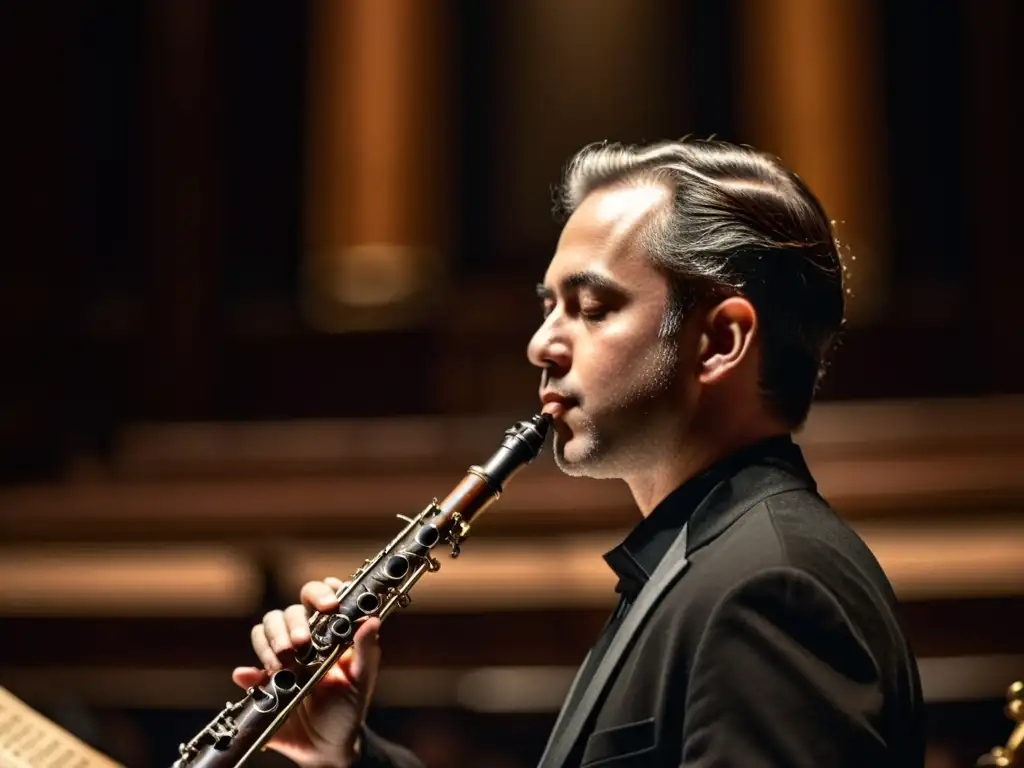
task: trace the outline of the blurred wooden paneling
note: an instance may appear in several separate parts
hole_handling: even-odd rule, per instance
[[[249,629],[265,611],[292,603],[303,580],[349,573],[399,530],[396,514],[413,514],[454,486],[469,465],[485,460],[518,414],[481,417],[136,426],[123,432],[109,461],[81,463],[59,484],[10,486],[0,491],[0,578],[6,586],[0,604],[6,651],[0,674],[21,681],[53,664],[54,642],[61,642],[60,661],[87,690],[103,668],[185,670],[170,703],[201,698],[210,692],[211,671],[250,662]],[[1024,655],[1024,399],[1010,398],[819,404],[799,439],[824,492],[876,552],[901,598],[911,638],[922,659]],[[410,608],[389,620],[383,643],[389,669],[432,669],[424,638],[460,638],[446,664],[464,671],[482,668],[573,666],[583,657],[603,623],[614,598],[612,575],[599,557],[639,519],[624,485],[565,478],[546,456],[511,483],[499,503],[480,519],[459,560],[442,559],[442,571],[418,584]]]
[[[279,589],[292,600],[305,582],[331,576],[346,577],[386,543],[379,539],[339,539],[304,543],[283,541],[256,545],[134,544],[34,544],[0,549],[0,616],[163,616],[256,615],[262,596],[261,563],[268,563]],[[483,613],[506,610],[609,610],[615,602],[615,576],[600,557],[626,535],[627,530],[539,535],[529,537],[472,535],[457,561],[441,555],[442,573],[424,579],[416,586],[411,611]],[[900,598],[907,601],[1024,595],[1024,520],[972,515],[969,520],[897,522],[866,521],[854,525],[878,558]]]
[[[453,488],[470,464],[484,461],[498,445],[502,431],[519,416],[301,423],[152,425],[128,430],[110,463],[81,463],[63,484],[11,486],[0,490],[0,533],[9,541],[223,540],[240,545],[277,540],[388,536],[395,528],[395,514],[412,514]],[[980,399],[819,404],[799,439],[823,494],[849,519],[912,517],[918,525],[937,515],[1018,514],[1024,507],[1024,397]],[[579,531],[584,514],[586,529],[617,530],[636,524],[636,511],[624,484],[570,479],[555,469],[548,450],[508,491],[477,527],[495,536]]]
[[[249,630],[261,619],[262,609],[246,617],[229,606],[221,616],[57,617],[7,617],[3,619],[5,652],[0,671],[46,667],[57,663],[53,642],[68,639],[60,648],[59,664],[77,667],[100,666],[135,667],[219,667],[228,671],[235,666],[256,661],[249,643]],[[605,608],[541,610],[513,610],[497,607],[486,612],[401,610],[389,618],[382,634],[382,648],[389,667],[420,667],[439,663],[433,638],[452,639],[452,650],[443,663],[455,666],[564,665],[580,663],[609,614]],[[1024,654],[1024,598],[1017,596],[903,602],[901,609],[915,650],[920,658],[990,655]]]
[[[558,712],[578,667],[574,664],[465,666],[457,663],[443,663],[436,666],[398,666],[385,662],[374,692],[373,707],[455,707],[471,711],[499,712]],[[241,694],[223,667],[178,668],[157,666],[84,668],[71,666],[55,666],[47,668],[0,673],[0,680],[26,698],[41,702],[52,701],[56,690],[91,702],[98,707],[206,709],[224,700],[236,700]],[[1024,676],[1024,655],[992,655],[986,656],[934,657],[920,660],[924,696],[927,703],[989,699],[1001,696],[1009,680]]]
[[[150,541],[133,546],[111,545],[5,547],[0,552],[0,581],[4,586],[0,599],[0,616],[41,615],[72,617],[86,616],[251,615],[262,593],[262,584],[258,565],[242,553],[217,545],[192,545],[169,547]]]

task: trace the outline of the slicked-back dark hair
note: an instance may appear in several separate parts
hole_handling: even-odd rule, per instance
[[[586,146],[570,160],[564,176],[559,201],[564,213],[569,215],[592,191],[622,184],[660,183],[673,190],[672,205],[653,218],[640,237],[642,247],[654,263],[669,275],[674,291],[663,331],[674,334],[684,314],[703,298],[739,294],[749,299],[757,311],[762,347],[761,387],[772,408],[793,429],[803,424],[845,316],[843,269],[832,224],[819,201],[804,182],[776,158],[751,148],[720,141],[683,141],[637,146],[603,143]]]

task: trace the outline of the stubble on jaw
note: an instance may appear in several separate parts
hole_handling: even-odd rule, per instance
[[[641,372],[611,404],[602,410],[604,415],[610,415],[617,423],[610,439],[607,433],[583,408],[575,409],[574,439],[584,441],[583,451],[571,461],[566,460],[560,435],[556,432],[554,456],[556,464],[563,473],[573,477],[618,478],[651,460],[651,452],[657,449],[657,442],[645,427],[645,422],[652,418],[658,401],[666,396],[675,383],[679,356],[679,345],[676,337],[660,338]],[[635,419],[635,424],[624,424],[626,419]],[[616,434],[626,437],[617,441]]]

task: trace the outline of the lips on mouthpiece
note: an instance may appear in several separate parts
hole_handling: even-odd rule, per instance
[[[561,402],[547,402],[542,409],[542,413],[549,415],[553,418],[558,418],[566,411],[566,406]]]

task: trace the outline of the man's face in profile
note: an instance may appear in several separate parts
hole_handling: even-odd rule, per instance
[[[556,463],[568,474],[598,477],[620,477],[655,448],[657,430],[651,430],[652,420],[669,421],[684,415],[683,378],[680,374],[680,347],[677,339],[662,338],[661,330],[670,295],[667,277],[654,267],[640,247],[637,236],[669,201],[669,191],[658,184],[616,186],[590,194],[567,221],[539,292],[543,302],[545,319],[528,346],[529,360],[543,369],[540,398],[560,403],[554,410]]]

